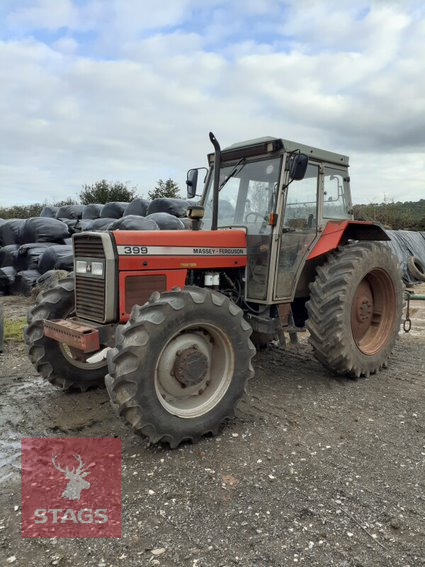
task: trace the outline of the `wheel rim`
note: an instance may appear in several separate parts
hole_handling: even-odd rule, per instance
[[[87,353],[71,347],[64,343],[59,342],[59,347],[64,358],[74,366],[82,369],[91,370],[95,370],[106,366],[107,362],[105,358],[98,362],[89,362],[88,359],[89,359],[106,348],[102,346],[99,351]],[[65,319],[75,315],[75,311],[73,307],[62,317]]]
[[[107,363],[106,358],[104,358],[100,361],[96,362],[90,362],[88,359],[105,349],[101,348],[99,351],[87,353],[83,353],[82,351],[73,348],[63,343],[58,343],[63,356],[67,360],[74,366],[83,369],[89,370],[93,370],[98,369],[104,367]]]
[[[361,353],[368,355],[374,355],[385,345],[393,333],[393,326],[395,321],[397,300],[393,283],[388,273],[380,269],[375,269],[368,273],[359,284],[353,298],[351,313],[351,329],[354,340]]]
[[[208,323],[204,323],[196,325],[188,325],[175,334],[164,347],[159,355],[155,371],[155,388],[158,399],[163,407],[170,413],[182,418],[195,418],[204,415],[213,409],[221,400],[230,386],[234,370],[234,356],[231,344],[225,333],[218,328]]]

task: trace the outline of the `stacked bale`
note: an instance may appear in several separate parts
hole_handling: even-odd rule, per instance
[[[0,220],[0,294],[19,293],[29,295],[39,279],[43,279],[47,273],[53,273],[58,270],[73,271],[72,234],[87,231],[124,230],[184,230],[190,228],[186,214],[189,203],[182,199],[158,199],[151,201],[141,198],[137,198],[130,202],[113,202],[104,204],[76,205],[67,205],[60,207],[44,206],[39,218]]]
[[[26,219],[13,219],[0,223],[0,294],[7,294],[11,293],[29,295],[41,274],[40,269],[43,257],[47,254],[50,248],[56,248],[56,262],[65,255],[65,250],[67,256],[71,255],[71,260],[68,264],[72,270],[72,246],[64,241],[70,237],[70,232],[66,223],[54,217],[54,207],[45,207],[42,212],[43,216]],[[63,250],[60,254],[57,248]]]
[[[81,218],[87,220],[93,220],[99,218],[101,214],[102,209],[104,205],[102,204],[88,204],[90,205],[86,205],[83,213]]]

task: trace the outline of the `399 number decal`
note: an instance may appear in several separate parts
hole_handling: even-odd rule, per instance
[[[124,246],[124,254],[130,254],[128,255],[135,254],[133,255],[144,254],[148,254],[148,250],[146,246]]]

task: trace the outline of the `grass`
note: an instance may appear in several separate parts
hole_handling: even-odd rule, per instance
[[[4,324],[4,339],[9,341],[18,342],[23,342],[24,340],[23,330],[27,323],[26,318],[22,317],[17,319],[5,319]]]

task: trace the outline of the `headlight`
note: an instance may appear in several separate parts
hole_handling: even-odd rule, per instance
[[[85,274],[87,271],[87,261],[76,260],[76,273]]]
[[[92,275],[101,276],[103,276],[103,263],[101,262],[92,262],[91,265],[91,271]]]
[[[93,261],[77,260],[75,266],[76,273],[80,274],[84,274],[102,277],[104,272],[104,267],[103,262]]]

